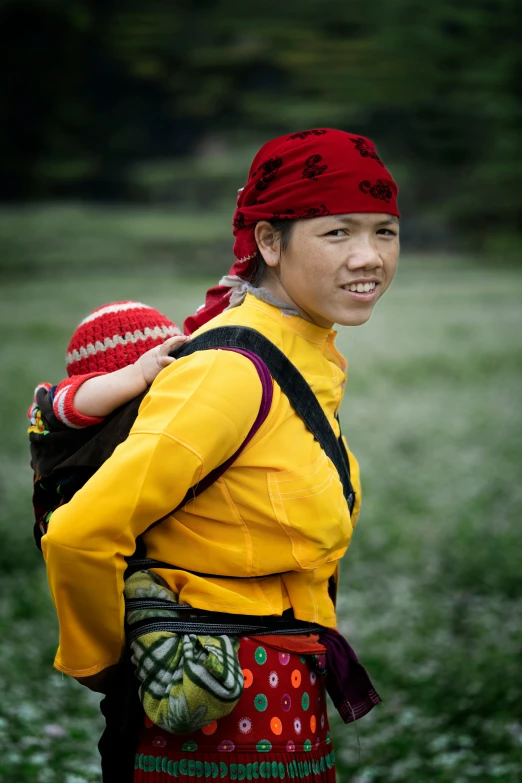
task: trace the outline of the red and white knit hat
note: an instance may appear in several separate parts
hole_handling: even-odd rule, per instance
[[[168,338],[181,333],[176,324],[155,309],[143,303],[132,301],[122,301],[108,304],[96,309],[82,321],[74,333],[68,346],[66,358],[67,372],[69,376],[81,375],[96,372],[111,372],[133,363],[148,350],[163,343]]]

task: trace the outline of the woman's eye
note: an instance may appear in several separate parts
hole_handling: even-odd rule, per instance
[[[326,233],[327,236],[340,236],[344,234],[345,234],[345,229],[335,229]]]
[[[377,233],[380,235],[385,236],[393,236],[393,237],[397,236],[398,232],[395,231],[387,228],[382,228],[384,229],[379,229]]]

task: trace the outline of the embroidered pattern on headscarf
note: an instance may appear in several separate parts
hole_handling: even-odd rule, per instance
[[[243,229],[246,226],[244,214],[240,211],[236,211],[233,220],[233,225],[234,229],[238,231]]]
[[[384,165],[378,155],[375,148],[368,140],[362,137],[358,137],[349,139],[355,145],[355,149],[360,153],[362,157],[369,157],[377,161],[380,165],[384,167]]]
[[[310,129],[312,130],[307,130],[295,133],[288,137],[290,140],[294,140],[299,139],[303,140],[312,135],[319,136],[323,135],[327,133],[327,129]]]
[[[362,192],[370,195],[376,199],[384,201],[388,203],[392,197],[393,194],[389,186],[380,179],[379,179],[373,184],[367,180],[362,181],[359,185],[359,187]]]
[[[293,210],[289,209],[278,213],[272,213],[271,220],[286,220],[295,219],[297,216]]]
[[[307,178],[316,181],[320,175],[324,173],[328,167],[326,164],[322,165],[318,165],[324,158],[320,155],[316,154],[308,157],[305,163],[305,168],[303,169],[302,176],[303,178]]]
[[[262,168],[263,173],[260,179],[256,184],[256,188],[259,190],[265,190],[275,178],[278,170],[282,166],[283,162],[280,157],[275,157],[264,162],[252,176],[256,176]]]
[[[310,218],[326,216],[331,214],[329,209],[324,205],[326,204],[322,204],[318,207],[313,207],[308,209],[303,212],[302,217],[305,218]]]

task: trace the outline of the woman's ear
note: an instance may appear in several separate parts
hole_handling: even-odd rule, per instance
[[[281,252],[280,241],[280,235],[268,221],[259,221],[255,227],[255,239],[261,254],[266,264],[271,267],[275,267],[279,264]]]

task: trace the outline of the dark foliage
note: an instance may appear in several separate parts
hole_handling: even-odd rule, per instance
[[[271,135],[296,128],[330,124],[373,136],[402,183],[402,211],[416,219],[409,238],[447,241],[447,232],[480,242],[503,236],[506,247],[516,239],[522,211],[520,140],[522,51],[516,40],[522,24],[522,4],[517,0],[449,0],[428,4],[419,0],[376,0],[372,3],[339,3],[335,0],[268,1],[247,7],[234,0],[125,0],[4,0],[0,5],[0,57],[2,68],[0,139],[2,150],[0,197],[5,201],[78,196],[99,200],[154,200],[146,187],[137,185],[132,170],[137,162],[165,160],[200,152],[212,144],[233,149],[256,144]],[[217,200],[228,187],[213,184]]]

